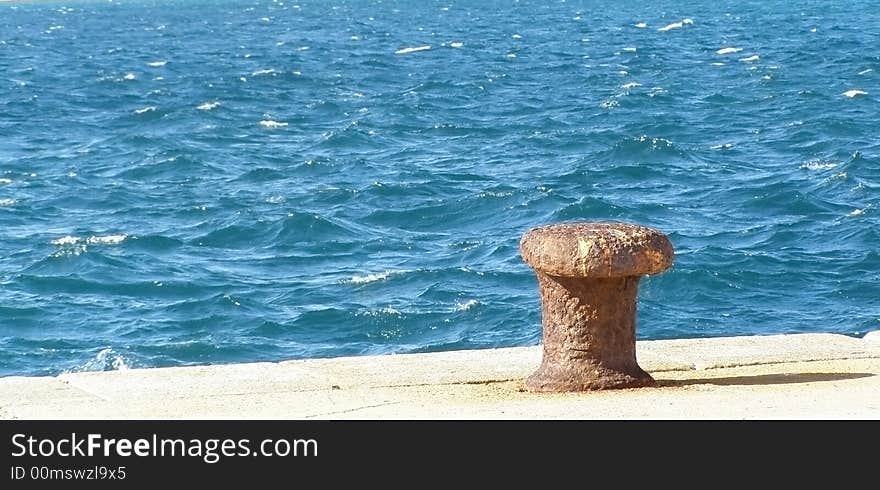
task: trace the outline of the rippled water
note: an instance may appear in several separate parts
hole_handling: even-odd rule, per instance
[[[642,339],[792,332],[839,332],[856,336],[880,327],[880,11],[869,1],[813,1],[577,2],[183,1],[0,2],[0,375],[208,363],[536,344],[541,336],[536,278],[518,257],[518,237],[531,226],[569,220],[618,220],[655,226],[669,233],[678,253],[673,270],[642,282],[638,334]]]

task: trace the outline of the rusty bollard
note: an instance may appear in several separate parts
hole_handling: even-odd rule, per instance
[[[619,223],[596,223],[586,222],[551,225],[532,229],[521,238],[520,251],[523,258],[536,272],[539,285],[542,309],[543,343],[543,359],[540,368],[526,380],[526,388],[532,391],[553,392],[638,387],[654,384],[653,378],[638,366],[635,353],[635,319],[638,283],[642,275],[660,273],[671,266],[674,255],[672,244],[663,233],[643,226]]]

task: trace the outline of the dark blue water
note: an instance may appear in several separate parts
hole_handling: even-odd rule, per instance
[[[541,336],[536,278],[518,256],[518,239],[531,226],[571,220],[618,220],[654,226],[668,233],[678,252],[673,270],[642,281],[638,335],[644,339],[800,332],[836,332],[857,336],[880,326],[880,10],[870,1],[545,2],[541,1],[166,1],[0,2],[0,375],[246,361],[537,344]]]

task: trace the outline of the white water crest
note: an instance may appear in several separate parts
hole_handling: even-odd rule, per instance
[[[404,274],[410,271],[402,270],[385,270],[387,271],[360,275],[355,275],[348,279],[343,281],[343,283],[354,284],[367,284],[379,281],[383,281],[393,275]]]
[[[458,302],[455,307],[455,311],[465,311],[469,310],[480,303],[479,300],[471,299],[465,302]]]
[[[209,111],[214,109],[220,106],[220,103],[216,101],[210,101],[212,102],[207,102],[203,103],[196,107],[196,109],[204,111]]]
[[[659,31],[664,32],[676,29],[680,29],[687,25],[693,24],[693,20],[689,18],[686,18],[679,22],[671,23],[665,26],[657,29]]]
[[[84,238],[71,235],[68,235],[51,241],[50,244],[60,247],[80,246],[89,245],[117,245],[123,242],[129,236],[125,234],[116,234],[112,235],[94,235]]]
[[[268,129],[273,129],[280,128],[288,126],[288,123],[284,122],[280,122],[272,120],[261,120],[260,123],[261,126]]]
[[[422,45],[424,46],[402,48],[396,51],[395,50],[395,54],[405,54],[422,51],[430,50],[432,46],[428,45]]]
[[[131,367],[129,362],[120,354],[116,352],[111,348],[107,347],[98,352],[95,357],[87,361],[83,365],[64,371],[67,373],[118,370],[127,370]]]

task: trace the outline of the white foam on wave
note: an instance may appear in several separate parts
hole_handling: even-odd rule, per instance
[[[259,124],[264,128],[273,129],[284,127],[288,126],[288,123],[284,122],[280,122],[272,120],[261,120]]]
[[[7,198],[3,198],[5,199],[0,199],[0,207],[8,207],[13,205],[17,202],[16,201],[15,199]]]
[[[733,144],[727,143],[723,143],[725,144],[720,144],[711,146],[710,149],[718,150],[721,149],[729,149],[733,147]]]
[[[360,275],[355,275],[348,279],[343,281],[343,283],[354,284],[366,284],[384,280],[393,275],[403,274],[409,271],[403,270],[394,271],[392,270],[387,270],[383,272]]]
[[[8,184],[12,183],[12,180],[7,178],[0,178],[0,184]]]
[[[808,170],[827,170],[832,169],[837,167],[839,165],[837,163],[821,160],[810,160],[798,168]]]
[[[716,54],[721,55],[723,55],[735,53],[739,52],[743,50],[742,48],[732,47],[724,47],[726,48],[717,49]]]
[[[725,66],[726,64],[722,62],[714,62],[710,64],[713,66]]]
[[[523,37],[519,34],[513,34],[511,37],[514,39],[520,39]]]
[[[686,18],[679,22],[671,23],[665,26],[657,29],[659,31],[664,32],[672,30],[679,29],[683,28],[685,25],[689,25],[693,24],[693,19]]]
[[[739,61],[748,63],[752,62],[757,61],[760,59],[760,55],[753,55],[751,56],[742,58],[741,57]]]
[[[869,73],[873,71],[873,69],[869,68],[864,70],[863,70],[859,72],[858,71],[858,75],[864,75]]]
[[[467,311],[480,303],[479,300],[471,299],[463,303],[459,301],[455,307],[455,311]]]
[[[392,315],[394,316],[398,316],[402,315],[401,311],[397,309],[390,306],[377,309],[372,309],[362,312],[357,312],[356,315],[359,316],[367,316],[376,317]]]
[[[676,29],[679,29],[683,27],[683,23],[681,22],[676,22],[667,25],[658,29],[658,31],[664,32]]]
[[[203,103],[196,107],[198,110],[209,111],[214,109],[220,106],[220,103],[216,101],[210,101],[212,102],[207,102]]]
[[[270,196],[264,200],[268,203],[273,204],[280,204],[285,202],[286,200],[287,199],[283,196],[279,195],[272,195],[274,196]]]
[[[639,22],[635,24],[634,23],[634,27],[639,28],[646,28],[647,26],[648,25],[644,22]]]
[[[115,245],[123,242],[129,235],[124,234],[118,234],[114,235],[106,235],[102,236],[94,235],[84,238],[68,235],[51,241],[50,244],[58,246],[68,246],[80,244],[86,244]]]
[[[621,49],[624,52],[635,52],[637,51],[637,47],[625,47]]]
[[[79,238],[72,236],[68,235],[58,239],[52,240],[50,243],[53,245],[60,246],[71,245],[76,244],[79,240]]]
[[[451,42],[449,45],[450,47],[455,48],[459,48],[463,47],[464,44],[461,42]]]
[[[86,243],[91,244],[115,245],[123,242],[127,238],[127,234],[116,234],[118,235],[95,236],[91,236],[86,239]]]
[[[846,97],[853,98],[860,95],[865,95],[869,94],[865,91],[857,89],[852,89],[840,94]]]
[[[619,106],[619,101],[615,98],[617,97],[613,97],[604,100],[600,103],[600,107],[604,109],[611,109]]]
[[[166,65],[167,61],[162,60],[160,61],[155,61],[147,63],[148,66],[153,67],[162,67]]]
[[[117,353],[111,348],[107,347],[98,352],[95,357],[89,360],[82,365],[65,371],[67,373],[94,371],[125,370],[130,369],[129,363],[121,354]]]
[[[127,73],[123,76],[123,80],[132,80],[136,79],[136,75],[133,73]]]
[[[866,211],[870,206],[865,208],[856,209],[851,212],[847,214],[847,216],[852,217],[858,216],[864,214]]]
[[[271,69],[263,69],[255,71],[250,75],[255,77],[257,76],[276,75],[278,72],[274,69],[269,68]]]
[[[517,57],[515,53],[510,53],[505,56],[508,58],[515,58]]]
[[[135,115],[136,114],[144,114],[144,113],[156,111],[156,107],[154,106],[149,106],[143,108],[134,110]]]
[[[430,50],[432,46],[428,45],[422,45],[424,46],[402,48],[396,51],[395,50],[395,54],[405,54],[422,51]]]
[[[123,242],[128,236],[124,234],[112,235],[98,236],[94,235],[87,238],[83,238],[69,235],[53,240],[49,243],[59,248],[56,252],[52,254],[52,257],[61,257],[78,256],[87,251],[89,245],[116,245]]]
[[[630,82],[620,86],[620,88],[627,90],[637,87],[642,86],[642,84],[637,82]]]

